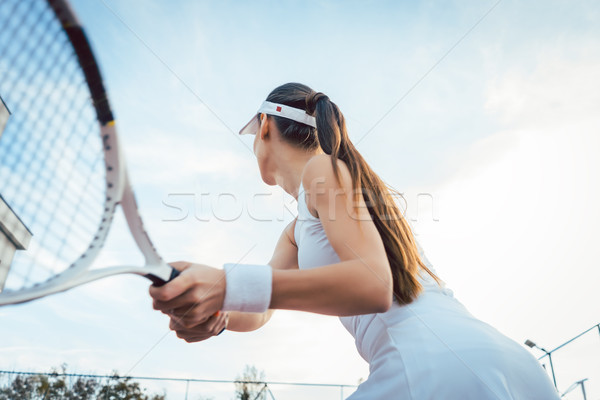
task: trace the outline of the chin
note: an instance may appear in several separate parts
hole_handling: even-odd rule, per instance
[[[276,180],[272,177],[264,177],[263,175],[263,182],[270,186],[275,186],[277,185]]]
[[[264,183],[270,186],[272,186],[276,185],[276,182],[273,176],[268,175],[261,170],[260,169],[261,177]]]
[[[267,173],[268,169],[265,163],[261,162],[261,160],[259,160],[258,165],[261,176],[262,179],[264,183],[270,186],[272,186],[276,185],[276,181],[274,175],[268,172]]]

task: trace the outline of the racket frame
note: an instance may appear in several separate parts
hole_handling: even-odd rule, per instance
[[[45,281],[17,291],[5,290],[0,293],[0,306],[21,303],[64,291],[92,281],[119,274],[138,274],[150,279],[155,285],[160,286],[175,278],[180,273],[163,261],[149,237],[142,221],[127,170],[124,154],[119,140],[113,116],[101,75],[89,42],[82,27],[67,1],[63,0],[47,0],[48,4],[61,24],[72,46],[87,83],[99,123],[103,149],[106,181],[106,195],[102,217],[96,233],[86,251],[65,270]],[[131,234],[145,258],[144,266],[134,266],[130,265],[114,266],[98,269],[89,269],[104,245],[118,206],[121,207]]]

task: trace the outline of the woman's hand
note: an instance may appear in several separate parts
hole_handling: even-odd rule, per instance
[[[170,329],[176,332],[177,337],[182,339],[189,343],[201,341],[220,334],[221,332],[227,328],[229,317],[229,313],[225,312],[220,312],[217,314],[212,316],[205,322],[191,328],[187,328],[181,325],[180,325],[178,316],[172,314],[169,326]]]
[[[150,286],[149,292],[153,299],[153,308],[161,311],[171,317],[171,329],[178,331],[185,331],[184,335],[188,336],[189,331],[200,326],[199,330],[206,330],[211,323],[210,318],[222,308],[225,295],[226,283],[224,271],[204,265],[185,262],[177,262],[169,264],[181,272],[179,276],[161,287]]]

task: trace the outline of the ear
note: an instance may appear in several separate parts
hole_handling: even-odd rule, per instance
[[[260,126],[258,134],[259,134],[262,140],[266,139],[269,133],[269,120],[266,113],[262,113],[260,118],[261,118]]]

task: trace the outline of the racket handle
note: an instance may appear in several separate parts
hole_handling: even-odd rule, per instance
[[[172,269],[171,274],[169,278],[169,282],[174,279],[178,276],[180,275],[180,271],[179,271],[171,266]]]
[[[143,275],[147,278],[152,281],[153,285],[159,287],[174,279],[181,274],[180,273],[177,269],[171,267],[171,273],[169,278],[168,281],[166,281],[159,277],[153,274],[149,274]]]

